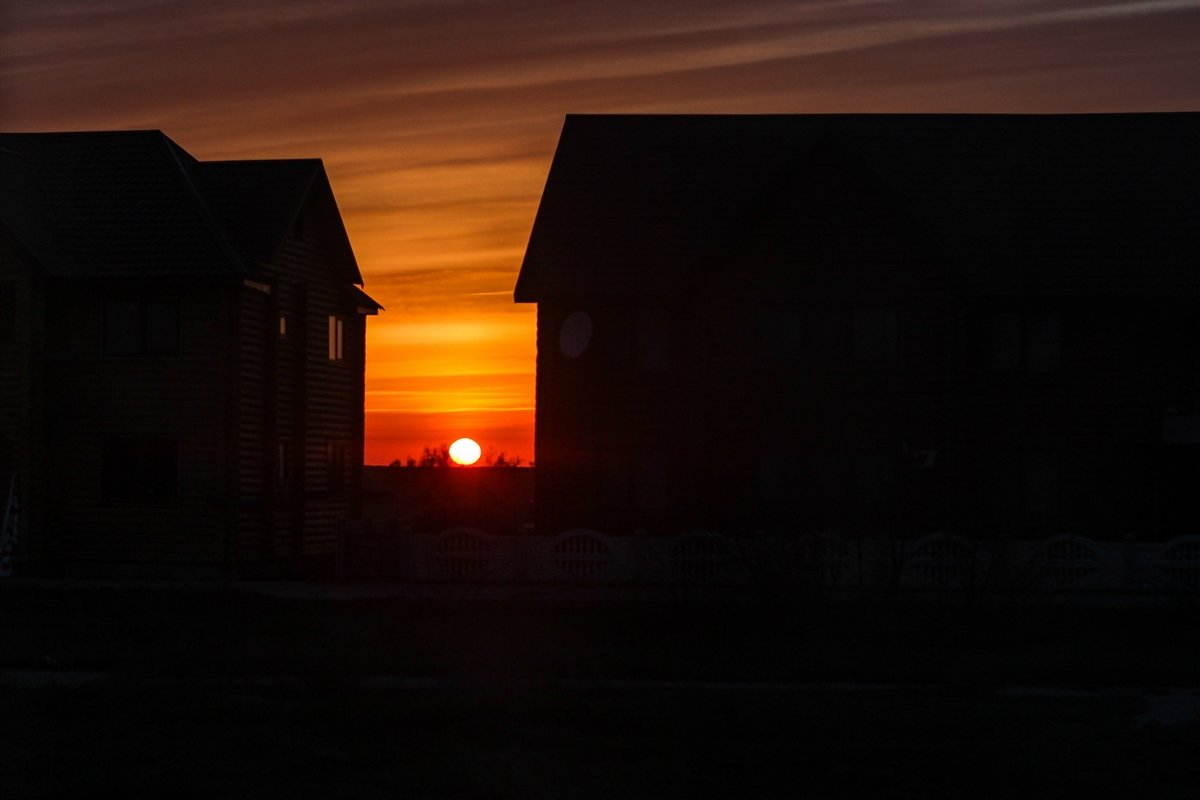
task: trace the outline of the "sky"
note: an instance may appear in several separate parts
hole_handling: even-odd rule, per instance
[[[0,131],[160,129],[199,159],[322,157],[369,291],[387,310],[367,323],[366,463],[378,464],[420,453],[423,447],[471,435],[488,451],[533,458],[535,308],[512,302],[512,291],[564,116],[569,113],[746,113],[969,112],[1044,113],[1200,110],[1200,0],[1089,2],[1066,0],[791,0],[596,0],[0,0]]]

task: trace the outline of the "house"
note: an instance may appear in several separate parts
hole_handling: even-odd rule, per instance
[[[295,565],[333,553],[337,521],[358,514],[362,465],[365,318],[381,309],[360,287],[363,282],[321,160],[198,161],[160,131],[0,134],[0,453],[6,494],[14,472],[22,509],[17,571],[50,570],[111,564],[220,570],[283,563]]]
[[[743,534],[828,531],[857,536],[913,536],[938,531],[983,538],[1037,538],[1054,534],[1161,539],[1200,530],[1195,488],[1200,477],[1200,113],[1002,115],[567,116],[515,289],[516,302],[537,303],[536,500],[539,532],[552,534],[578,526],[619,534],[712,530]]]

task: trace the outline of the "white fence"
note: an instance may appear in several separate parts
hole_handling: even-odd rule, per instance
[[[571,529],[555,536],[496,535],[477,529],[456,526],[436,534],[414,534],[395,525],[370,521],[344,522],[339,529],[338,574],[342,579],[455,584],[564,584],[586,586],[743,586],[762,590],[864,599],[894,594],[912,597],[989,598],[1079,601],[1200,601],[1200,535],[1179,537],[1165,542],[1099,542],[1077,535],[1056,536],[1042,541],[976,541],[943,532],[909,540],[844,538],[828,532],[789,538],[728,537],[712,531],[692,531],[676,537],[612,537],[591,529]]]

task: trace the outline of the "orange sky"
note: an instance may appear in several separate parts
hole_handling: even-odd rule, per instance
[[[1200,2],[1179,0],[1095,3],[1065,0],[913,1],[885,0],[671,0],[633,3],[560,0],[279,0],[259,3],[242,0],[0,0],[0,130],[161,129],[200,159],[321,156],[328,171],[369,291],[388,309],[368,325],[367,463],[382,463],[464,435],[529,461],[533,454],[534,308],[512,304],[511,292],[564,114],[576,112],[715,112],[992,111],[1029,112],[1200,110]]]

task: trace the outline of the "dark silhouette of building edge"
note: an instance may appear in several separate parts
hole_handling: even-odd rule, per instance
[[[0,134],[0,432],[6,476],[15,470],[22,498],[18,573],[122,566],[126,570],[191,567],[199,572],[321,562],[334,552],[337,521],[358,515],[361,491],[365,318],[381,309],[361,288],[363,281],[320,159],[199,162],[160,131],[117,132]]]
[[[1066,115],[567,116],[515,289],[516,302],[537,303],[536,510],[540,534],[587,527],[613,535],[664,535],[699,529],[746,535],[802,535],[822,531],[857,537],[912,537],[942,531],[980,539],[1038,539],[1057,534],[1158,540],[1199,531],[1200,421],[1197,355],[1200,339],[1200,113]]]

